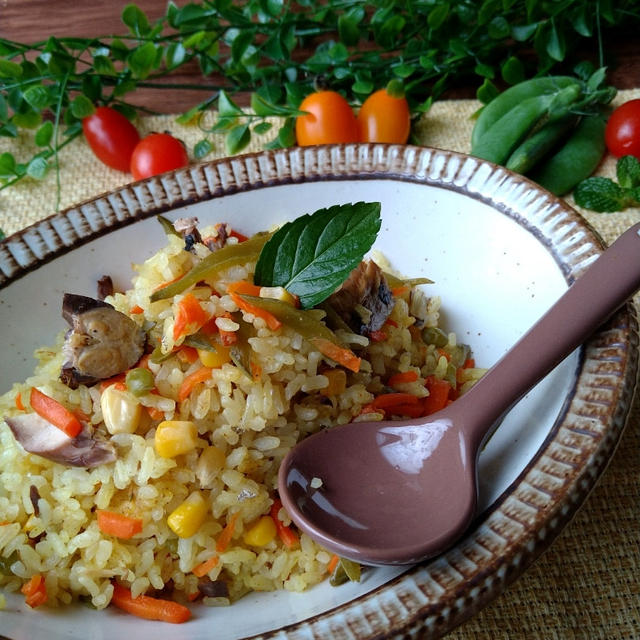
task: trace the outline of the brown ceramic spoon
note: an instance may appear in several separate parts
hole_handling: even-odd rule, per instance
[[[280,467],[279,490],[284,506],[295,523],[321,545],[339,555],[366,564],[408,564],[437,555],[452,545],[467,529],[477,509],[477,456],[494,425],[523,395],[597,329],[599,325],[640,288],[640,223],[627,231],[586,270],[540,320],[466,394],[441,411],[426,418],[388,422],[352,423],[325,430],[302,441],[287,456]]]

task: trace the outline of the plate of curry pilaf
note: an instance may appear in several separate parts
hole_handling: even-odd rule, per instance
[[[96,637],[129,632],[158,637],[276,638],[385,637],[414,633],[436,638],[477,611],[532,562],[571,517],[605,467],[624,426],[637,374],[635,314],[628,304],[510,411],[480,456],[480,513],[461,542],[437,558],[413,567],[361,567],[331,554],[295,527],[277,497],[277,469],[284,456],[301,438],[336,424],[427,415],[462,395],[542,314],[603,249],[599,238],[577,213],[524,178],[483,161],[451,152],[407,146],[356,144],[265,152],[202,164],[135,183],[52,216],[0,243],[0,315],[4,328],[0,439],[0,633],[11,639]]]

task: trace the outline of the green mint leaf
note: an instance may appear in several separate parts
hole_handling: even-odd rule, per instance
[[[28,164],[26,170],[27,175],[31,177],[39,180],[44,178],[49,166],[46,158],[39,156],[35,156]]]
[[[130,30],[133,35],[138,36],[143,36],[148,35],[151,29],[146,15],[139,7],[134,4],[128,4],[123,10],[121,16],[122,21]]]
[[[627,155],[620,158],[617,163],[616,168],[617,179],[621,187],[626,188],[631,188],[640,187],[640,161],[633,156]]]
[[[213,147],[211,143],[208,139],[204,138],[197,142],[194,148],[194,156],[196,159],[200,159],[206,156],[212,151]]]
[[[623,210],[628,204],[628,192],[610,179],[596,176],[587,179],[579,183],[574,190],[574,197],[577,204],[582,207],[588,209],[598,212],[613,212]]]
[[[254,277],[255,283],[262,286],[283,286],[291,293],[299,297],[302,308],[311,308],[329,297],[346,279],[373,245],[381,225],[380,211],[382,205],[378,202],[359,202],[354,204],[337,205],[302,216],[280,228],[264,246],[258,260]]]
[[[238,153],[244,149],[250,142],[251,138],[251,132],[247,123],[237,125],[230,129],[226,136],[225,141],[227,152],[231,155]]]
[[[15,174],[16,164],[15,157],[9,152],[5,152],[0,155],[0,179],[7,179],[12,178]]]

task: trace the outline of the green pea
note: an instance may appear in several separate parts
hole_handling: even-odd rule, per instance
[[[136,396],[141,396],[146,394],[152,390],[155,386],[155,382],[153,374],[148,369],[139,367],[131,370],[126,374],[125,383],[129,391]]]

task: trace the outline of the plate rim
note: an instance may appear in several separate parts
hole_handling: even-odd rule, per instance
[[[470,617],[496,597],[544,551],[576,513],[607,466],[622,435],[636,389],[638,374],[638,328],[634,304],[628,301],[582,348],[574,386],[546,439],[524,469],[490,507],[477,517],[467,534],[455,547],[433,560],[411,567],[394,579],[353,600],[301,621],[250,638],[294,638],[301,634],[320,639],[338,624],[346,630],[361,622],[371,631],[364,637],[389,638],[418,633],[425,637],[439,637]],[[271,150],[213,160],[122,186],[51,215],[16,232],[0,242],[0,291],[23,276],[56,258],[113,231],[178,207],[261,188],[326,180],[385,179],[425,184],[461,192],[493,207],[533,233],[555,259],[569,285],[605,247],[597,231],[569,205],[523,177],[491,163],[457,152],[409,145],[353,144]],[[571,438],[571,423],[587,411],[596,416],[592,446],[585,448],[579,465],[549,509],[538,509],[531,525],[529,514],[516,511],[523,506],[511,503],[524,482],[534,488],[541,463],[548,470],[563,464],[556,449]],[[589,397],[584,365],[589,362],[605,375],[612,348],[620,362],[618,380],[604,414],[599,414]],[[506,527],[502,553],[491,555],[490,546],[500,547],[499,535],[487,522],[494,518],[494,525]],[[427,593],[438,584],[442,589],[435,601],[430,601]],[[521,534],[509,517],[522,517]],[[480,561],[486,541],[490,560]],[[577,255],[571,253],[576,244],[581,248]],[[472,557],[479,559],[474,573]],[[372,615],[382,607],[384,614]],[[442,587],[437,577],[450,586]]]

